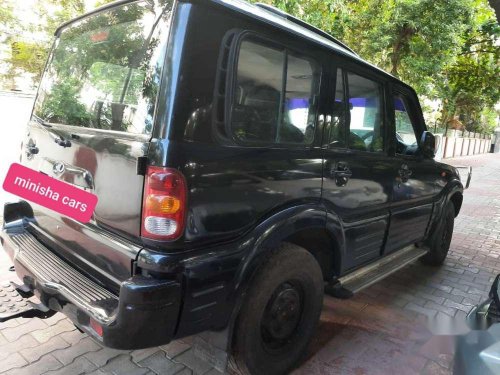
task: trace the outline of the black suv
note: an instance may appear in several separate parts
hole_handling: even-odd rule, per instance
[[[434,161],[434,136],[427,131],[415,90],[360,58],[356,53],[324,32],[271,7],[232,0],[121,0],[60,26],[45,70],[21,152],[21,164],[99,196],[92,220],[87,225],[25,201],[5,205],[2,244],[14,262],[25,291],[34,291],[49,309],[63,312],[81,329],[108,347],[130,349],[154,346],[203,331],[223,332],[239,368],[252,373],[283,373],[296,364],[314,332],[321,310],[324,291],[345,298],[420,257],[428,264],[440,265],[448,253],[455,216],[461,211],[463,188],[457,169]]]

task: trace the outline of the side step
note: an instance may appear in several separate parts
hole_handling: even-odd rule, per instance
[[[424,255],[428,252],[427,248],[410,245],[396,252],[382,258],[375,262],[365,266],[343,277],[339,278],[337,283],[329,287],[328,293],[340,298],[344,298],[372,285],[416,260]]]

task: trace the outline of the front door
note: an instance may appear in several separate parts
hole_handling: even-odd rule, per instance
[[[331,114],[326,116],[326,123],[324,139],[325,154],[323,188],[323,198],[328,210],[341,218],[345,236],[346,252],[342,268],[346,270],[360,265],[381,256],[389,220],[390,197],[392,188],[390,175],[392,159],[388,156],[385,135],[384,87],[383,82],[367,72],[363,75],[344,69],[339,68],[333,76],[330,102]]]
[[[391,219],[385,252],[387,254],[408,245],[417,243],[425,238],[433,208],[435,189],[435,181],[439,176],[434,160],[424,157],[420,152],[418,142],[425,128],[424,122],[416,95],[409,90],[402,87],[394,86],[390,96],[391,100],[389,104],[390,116],[395,126],[390,128],[396,145],[393,160]]]

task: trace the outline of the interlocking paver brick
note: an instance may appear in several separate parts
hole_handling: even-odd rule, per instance
[[[471,309],[472,306],[470,305],[466,305],[462,302],[461,304],[450,300],[446,300],[443,304],[446,308],[447,307],[463,311],[466,313],[468,313]]]
[[[77,343],[88,336],[86,333],[81,332],[75,328],[74,330],[64,332],[60,334],[61,338],[63,339],[71,345],[73,345]]]
[[[38,342],[43,343],[47,341],[51,338],[61,333],[76,330],[75,326],[67,319],[60,321],[53,325],[48,327],[45,324],[43,329],[33,330],[31,334]]]
[[[134,350],[130,352],[133,361],[137,363],[151,356],[156,353],[161,351],[161,349],[157,347],[152,347],[154,348],[149,348]]]
[[[44,355],[52,352],[56,350],[65,348],[70,347],[68,343],[58,336],[54,336],[46,342],[42,344],[38,344],[37,346],[24,348],[20,351],[21,355],[26,358],[29,363],[31,363],[39,359]]]
[[[66,319],[66,316],[64,314],[60,313],[55,313],[54,315],[48,318],[44,319],[44,322],[49,326],[55,325],[58,322]]]
[[[35,347],[40,344],[31,336],[29,335],[25,335],[16,341],[12,343],[8,343],[0,346],[0,364],[3,359],[12,354],[20,351],[25,348],[31,348]]]
[[[71,374],[72,375],[88,373],[94,371],[96,368],[96,366],[84,357],[79,357],[73,361],[73,362],[66,366],[57,370],[49,371],[44,374],[51,375],[67,375]]]
[[[53,370],[60,369],[63,365],[59,361],[52,356],[49,354],[44,356],[39,360],[25,367],[18,369],[14,369],[5,373],[8,375],[40,375],[48,371]]]
[[[121,355],[116,357],[109,361],[107,365],[100,369],[102,371],[106,373],[111,373],[119,375],[123,374],[134,375],[142,375],[146,374],[149,370],[138,365],[134,363],[129,355]]]
[[[455,289],[450,293],[444,292],[440,290],[434,290],[433,295],[447,299],[451,300],[457,303],[461,303],[464,299],[464,295],[467,295],[467,293],[459,290],[460,289]],[[460,293],[458,294],[453,293],[454,290],[456,290]]]
[[[160,347],[166,354],[168,358],[173,358],[189,349],[191,345],[187,343],[180,340],[178,340],[170,343],[166,345],[164,345]]]
[[[193,348],[190,349],[175,357],[175,361],[179,362],[183,364],[192,370],[196,374],[203,374],[209,371],[213,367],[208,363],[195,356]]]
[[[167,375],[171,374],[175,374],[180,371],[186,366],[176,361],[174,361],[166,357],[165,353],[163,351],[159,351],[147,358],[139,362],[140,366],[148,368],[152,370],[157,374]],[[207,368],[210,369],[210,366]]]
[[[192,375],[193,373],[194,372],[190,369],[186,367],[184,369],[174,374],[177,375]],[[203,375],[220,375],[220,372],[215,369],[213,369],[211,370],[205,374]]]
[[[102,348],[101,350],[90,352],[83,355],[98,367],[102,367],[106,365],[110,360],[120,355],[127,354],[129,353],[127,351],[119,350],[108,348]]]
[[[411,310],[426,316],[428,318],[432,318],[437,315],[437,311],[432,309],[423,307],[414,303],[415,302],[411,302],[404,306],[404,309]]]
[[[0,366],[0,372],[4,372],[10,370],[14,368],[19,368],[24,366],[28,364],[28,362],[18,353],[13,353],[2,360]]]
[[[77,357],[86,353],[97,351],[102,347],[99,345],[89,337],[82,339],[82,340],[76,344],[64,349],[58,350],[52,353],[55,358],[65,365],[71,363]]]
[[[0,347],[3,346],[3,345],[8,343],[8,342],[4,337],[1,332],[0,330]]]
[[[98,370],[93,371],[87,374],[90,375],[106,375],[110,374],[100,369],[96,369]]]
[[[2,334],[9,342],[13,342],[17,340],[24,335],[31,333],[37,330],[41,330],[42,329],[47,328],[46,324],[41,321],[41,320],[37,318],[32,319],[27,321],[23,324],[14,327],[2,329]]]

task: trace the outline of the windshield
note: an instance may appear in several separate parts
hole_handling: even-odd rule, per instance
[[[65,28],[56,42],[44,75],[33,114],[45,122],[92,128],[143,134],[150,134],[152,129],[155,103],[159,85],[164,54],[164,47],[160,41],[160,33],[164,42],[173,2],[164,0],[160,6],[153,6],[153,1],[149,0],[119,6],[86,18]]]

